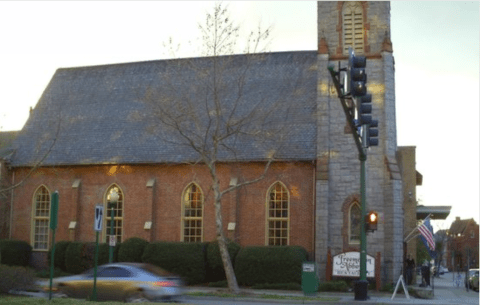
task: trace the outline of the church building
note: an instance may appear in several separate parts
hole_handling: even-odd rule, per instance
[[[379,145],[368,149],[367,170],[367,210],[376,210],[379,216],[378,230],[367,235],[367,254],[377,259],[376,271],[384,284],[394,282],[402,272],[406,218],[416,217],[406,206],[401,159],[402,150],[397,147],[395,100],[395,66],[390,32],[390,1],[335,2],[321,1],[317,4],[318,22],[318,50],[225,56],[218,59],[221,67],[223,100],[244,108],[230,108],[231,113],[239,114],[244,109],[257,109],[247,117],[257,121],[246,129],[253,132],[261,126],[269,129],[268,138],[238,136],[219,150],[216,169],[222,189],[259,177],[269,163],[264,179],[228,192],[222,199],[224,230],[227,236],[242,246],[261,245],[277,246],[292,245],[304,247],[318,266],[321,281],[331,279],[332,257],[341,253],[360,251],[360,163],[356,146],[328,69],[328,65],[347,67],[349,47],[367,59],[368,92],[372,94],[373,117],[379,121]],[[114,206],[114,235],[117,243],[134,236],[153,241],[203,242],[216,240],[211,172],[195,148],[180,141],[181,135],[155,123],[159,117],[165,123],[165,114],[154,109],[153,103],[169,103],[172,99],[202,103],[208,94],[202,90],[192,91],[192,84],[208,78],[199,74],[211,68],[212,58],[202,57],[58,69],[23,127],[9,147],[1,152],[2,179],[7,179],[12,186],[24,182],[11,191],[6,202],[10,203],[8,238],[24,240],[32,244],[34,265],[43,263],[51,243],[49,224],[50,200],[53,192],[58,191],[60,199],[56,240],[95,241],[94,207],[101,204],[107,212],[111,193],[116,192],[120,196]],[[204,113],[203,120],[168,121],[184,124],[191,134],[211,116],[212,111]],[[106,219],[100,236],[104,242],[109,240],[111,223]],[[182,103],[169,106],[170,111],[187,111]],[[272,147],[281,142],[280,146],[270,165]],[[271,112],[278,105],[288,105],[288,111]],[[261,121],[261,112],[275,113],[270,119]],[[220,128],[233,128],[231,123]],[[205,68],[196,71],[192,66]]]

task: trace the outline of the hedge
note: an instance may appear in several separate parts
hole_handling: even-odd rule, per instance
[[[297,246],[252,246],[241,249],[237,255],[235,265],[235,271],[238,283],[242,285],[249,286],[257,284],[295,283],[301,284],[302,263],[307,260],[307,253],[304,248]]]
[[[96,243],[92,242],[71,242],[67,247],[65,253],[65,260],[66,272],[70,273],[77,274],[81,273],[89,269],[93,268],[94,264],[94,259]],[[109,247],[107,243],[99,244],[98,265],[107,264],[109,259]],[[120,244],[115,245],[113,261],[114,262],[118,261],[116,259],[120,245]]]
[[[99,248],[98,265],[108,264],[109,260],[109,256],[110,246],[106,243],[101,243],[103,244],[99,244]],[[122,244],[123,243],[116,243],[116,246],[114,247],[113,254],[113,262],[119,262],[118,258],[119,250]]]
[[[24,266],[28,266],[31,254],[32,248],[27,242],[19,240],[0,240],[0,251],[1,259],[0,263],[8,265]]]
[[[341,292],[346,292],[349,290],[349,286],[346,281],[342,280],[338,280],[340,281],[333,281],[323,282],[319,284],[318,292],[334,291]]]
[[[142,257],[145,247],[150,243],[143,239],[137,237],[133,237],[126,240],[122,243],[119,249],[118,254],[118,262],[142,262]]]
[[[207,243],[194,243],[172,242],[154,242],[156,243],[151,243],[146,246],[142,257],[143,262],[152,264],[160,267],[175,274],[182,276],[187,283],[190,284],[204,283],[206,275],[206,260],[205,255]]]
[[[22,266],[9,266],[0,264],[0,293],[7,294],[9,290],[14,289],[25,290],[33,287],[35,280],[35,274],[33,270]]]
[[[55,243],[54,265],[54,267],[61,269],[62,271],[66,271],[65,258],[66,249],[71,242],[69,241],[60,241]],[[50,267],[51,263],[51,253],[52,249],[51,248],[48,252],[48,267]]]
[[[206,280],[209,282],[216,282],[221,281],[226,279],[223,263],[222,261],[218,244],[218,241],[208,243],[207,250],[207,265],[208,263],[207,271],[207,275]],[[227,249],[233,266],[237,255],[241,248],[238,244],[228,240],[227,243]]]
[[[81,273],[86,270],[82,263],[82,258],[84,243],[80,242],[71,242],[67,247],[65,253],[65,262],[66,270],[68,273],[77,274]]]

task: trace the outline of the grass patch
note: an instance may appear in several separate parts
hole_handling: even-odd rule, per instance
[[[213,297],[236,298],[256,298],[261,299],[284,300],[289,300],[312,301],[318,301],[335,302],[341,299],[337,297],[319,297],[297,296],[278,295],[270,294],[253,294],[249,295],[245,294],[220,293],[210,292],[192,292],[187,294],[188,296],[199,297]]]
[[[122,302],[111,301],[105,302],[95,302],[83,300],[75,299],[56,299],[48,300],[48,298],[36,298],[30,297],[16,296],[0,295],[0,304],[5,305],[47,305],[51,304],[58,305],[74,305],[85,304],[85,305],[89,304],[94,305],[92,304],[107,305],[123,305],[126,303]],[[154,303],[157,304],[173,304],[171,303]]]

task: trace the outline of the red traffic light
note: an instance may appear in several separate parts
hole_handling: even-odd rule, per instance
[[[378,218],[378,213],[374,211],[370,211],[366,216],[366,220],[365,222],[367,231],[373,231],[377,230]]]

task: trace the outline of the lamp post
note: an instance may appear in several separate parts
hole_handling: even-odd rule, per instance
[[[108,205],[109,205],[111,213],[110,214],[111,218],[110,219],[110,238],[115,235],[114,234],[114,208],[117,203],[119,198],[119,194],[117,192],[114,188],[109,195]],[[110,240],[109,243],[109,263],[113,263],[113,256],[114,246],[111,245]]]

